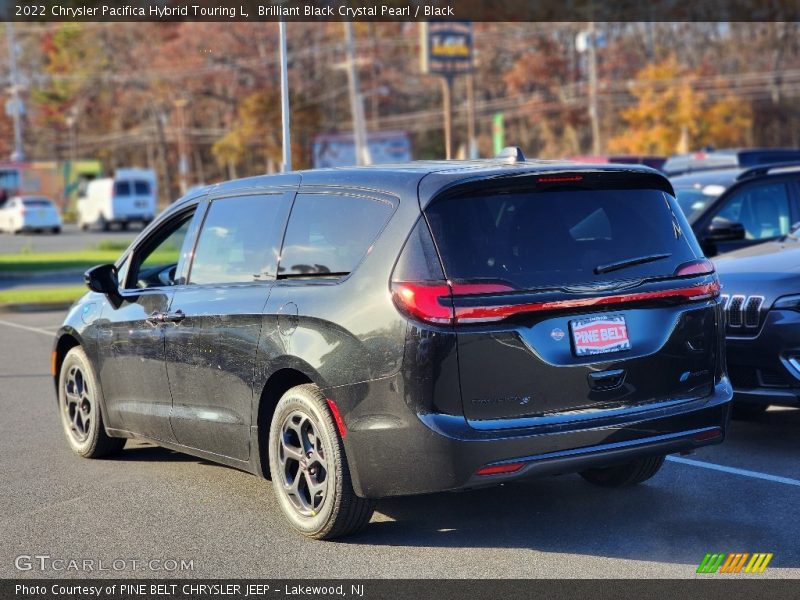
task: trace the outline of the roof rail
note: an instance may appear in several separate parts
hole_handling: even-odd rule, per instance
[[[495,159],[504,161],[510,163],[525,162],[525,157],[520,147],[513,146],[506,146],[495,157]]]
[[[800,162],[796,161],[778,162],[748,168],[743,171],[737,176],[736,180],[739,181],[750,178],[769,174],[774,171],[783,171],[792,172],[796,170],[800,170]]]

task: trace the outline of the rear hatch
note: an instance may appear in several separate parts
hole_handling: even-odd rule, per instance
[[[720,289],[711,264],[704,258],[666,180],[656,174],[600,171],[517,177],[453,188],[430,203],[424,212],[443,267],[449,298],[438,298],[438,304],[452,304],[452,323],[457,339],[460,384],[464,414],[475,426],[503,426],[502,419],[571,420],[711,394],[719,351],[717,297]]]
[[[146,218],[153,216],[155,208],[155,203],[152,185],[146,180],[133,180],[119,179],[114,182],[114,218],[118,219],[129,218]]]

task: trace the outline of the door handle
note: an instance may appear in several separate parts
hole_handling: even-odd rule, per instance
[[[153,325],[157,325],[164,322],[165,314],[166,313],[155,311],[149,315],[146,319],[147,323]]]
[[[177,312],[163,314],[162,322],[171,323],[179,323],[185,319],[185,313],[180,310],[175,311]]]

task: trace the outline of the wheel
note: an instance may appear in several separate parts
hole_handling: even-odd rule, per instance
[[[768,405],[764,404],[756,404],[750,403],[734,402],[732,406],[732,418],[736,420],[755,420],[762,416],[768,408]]]
[[[123,438],[111,438],[106,432],[101,411],[102,392],[93,369],[82,348],[76,347],[68,352],[63,362],[59,376],[58,399],[62,424],[68,443],[74,452],[85,458],[100,458],[120,451],[127,441]]]
[[[60,226],[56,226],[51,229],[51,233],[54,234],[60,234],[61,232],[61,228]]]
[[[129,227],[129,223],[126,221],[124,221],[120,223],[120,230],[123,231],[127,231]]]
[[[324,396],[316,385],[306,384],[289,389],[278,402],[271,424],[269,435],[269,462],[273,485],[282,510],[292,526],[303,535],[315,539],[331,539],[355,533],[368,523],[374,510],[374,502],[357,496],[353,490],[348,466],[342,442]]]
[[[632,486],[650,479],[658,472],[664,463],[666,456],[654,456],[615,466],[589,469],[579,473],[586,481],[599,486],[613,488]]]
[[[89,225],[86,223],[81,222],[79,225],[80,230],[84,232],[88,231],[89,229]]]
[[[107,232],[111,230],[111,225],[109,221],[105,219],[105,218],[102,214],[98,219],[97,223],[102,231]]]

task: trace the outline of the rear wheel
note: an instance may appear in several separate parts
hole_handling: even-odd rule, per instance
[[[115,453],[122,449],[126,442],[125,438],[112,438],[106,434],[101,408],[102,393],[93,369],[82,348],[76,347],[68,352],[63,362],[59,376],[58,393],[59,410],[65,435],[70,446],[75,453],[86,458],[99,458]]]
[[[51,232],[54,234],[60,234],[61,232],[61,228],[60,226],[56,226],[51,229]]]
[[[579,474],[589,482],[598,486],[614,488],[632,486],[650,479],[660,470],[665,460],[665,456],[656,456],[637,460],[632,462],[608,467],[588,469]]]
[[[765,404],[756,404],[736,402],[732,406],[732,418],[736,420],[754,420],[760,418],[765,413],[769,406]]]
[[[368,523],[374,510],[374,502],[357,496],[354,491],[342,442],[324,396],[316,385],[306,384],[289,389],[278,402],[271,424],[269,436],[269,462],[273,485],[282,511],[294,528],[305,536],[315,539],[331,539],[355,533]]]

